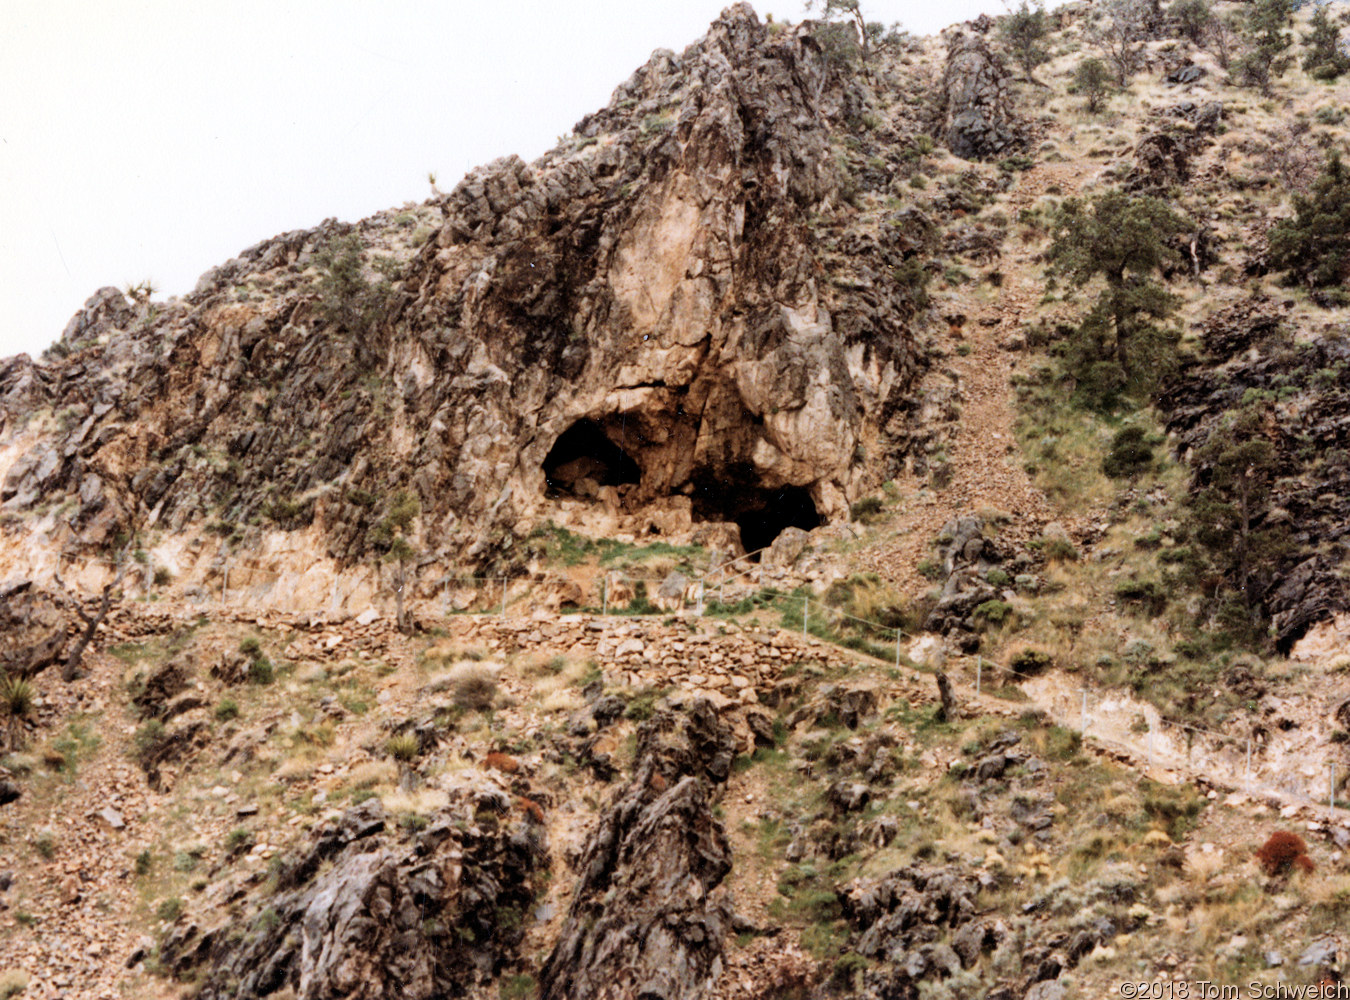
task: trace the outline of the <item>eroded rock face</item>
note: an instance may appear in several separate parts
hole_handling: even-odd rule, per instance
[[[75,623],[65,607],[51,594],[36,586],[29,580],[14,580],[0,583],[0,672],[15,677],[30,676],[61,660],[66,648],[68,631]]]
[[[546,861],[547,848],[542,829],[514,810],[512,796],[488,782],[452,801],[417,835],[395,829],[376,799],[364,803],[317,831],[309,851],[283,868],[275,896],[237,899],[207,927],[184,918],[167,933],[160,952],[165,967],[178,976],[201,976],[201,1000],[266,997],[289,988],[299,1000],[381,1000],[394,996],[415,1000],[463,996],[495,975],[518,946],[534,892],[530,878]]]
[[[1001,61],[980,35],[958,32],[950,40],[942,84],[943,138],[952,153],[965,159],[981,159],[1008,154],[1019,142],[1009,88],[1010,76]]]
[[[715,787],[727,780],[734,752],[732,732],[707,702],[698,702],[682,713],[661,710],[640,728],[634,770],[590,837],[578,866],[580,881],[560,937],[540,976],[542,1000],[587,997],[608,1000],[637,997],[688,1000],[700,997],[720,972],[724,938],[731,927],[731,902],[716,890],[731,868],[731,852],[722,823],[712,814]]]
[[[884,478],[898,463],[909,438],[908,395],[921,359],[912,334],[916,294],[894,276],[908,251],[904,239],[855,233],[842,260],[825,267],[811,223],[847,197],[833,142],[856,116],[858,82],[834,71],[807,27],[771,34],[746,5],[735,5],[684,53],[659,52],[555,149],[531,165],[510,156],[475,170],[445,198],[415,210],[426,229],[415,241],[392,211],[350,227],[334,222],[260,243],[205,275],[189,297],[153,307],[101,289],[42,364],[8,362],[0,374],[0,500],[18,512],[57,495],[79,499],[55,541],[103,547],[128,522],[174,530],[211,520],[224,538],[257,522],[278,532],[313,531],[292,562],[308,573],[317,547],[339,567],[364,559],[370,531],[396,487],[419,494],[428,555],[484,560],[527,531],[549,506],[545,467],[564,434],[584,421],[621,453],[555,456],[556,487],[615,516],[652,507],[662,534],[736,520],[739,510],[768,511],[790,489],[801,528],[847,517],[848,502],[864,491],[859,454],[873,455],[868,474]],[[321,253],[352,232],[367,242],[366,280],[376,287],[375,253],[402,263],[369,324],[345,329],[320,292]],[[198,564],[175,575],[216,586],[229,560],[204,546]],[[59,431],[26,431],[22,416],[39,405],[65,414]]]

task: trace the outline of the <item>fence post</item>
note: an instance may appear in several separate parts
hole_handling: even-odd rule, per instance
[[[725,583],[725,572],[722,572],[719,584],[719,594],[718,598],[719,606],[723,608],[725,607],[725,597],[724,593]]]
[[[1329,808],[1334,811],[1335,807],[1335,779],[1336,765],[1334,761],[1329,764],[1330,770],[1329,797]]]
[[[1082,699],[1081,720],[1080,731],[1081,735],[1085,736],[1087,732],[1087,711],[1088,693],[1086,687],[1082,691]]]
[[[501,617],[504,618],[506,613],[506,579],[501,577]]]
[[[895,666],[898,671],[900,666],[901,652],[901,645],[902,633],[900,629],[896,629],[896,645]]]
[[[607,615],[607,594],[608,586],[607,573],[602,579],[602,615]]]
[[[700,580],[697,604],[697,616],[702,617],[704,613],[704,608],[705,586],[704,582]]]
[[[803,618],[802,635],[803,639],[807,639],[807,627],[809,612],[809,596],[804,596],[803,613]]]
[[[976,690],[977,697],[981,695],[982,668],[982,656],[977,656],[977,667]]]

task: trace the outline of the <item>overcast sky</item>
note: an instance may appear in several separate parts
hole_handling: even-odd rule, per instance
[[[445,191],[477,164],[511,153],[533,160],[608,96],[657,47],[680,50],[703,33],[727,0],[504,0],[407,3],[346,0],[200,3],[178,0],[0,0],[0,356],[39,352],[59,335],[69,317],[97,287],[152,280],[162,296],[189,292],[202,272],[259,240],[334,217],[350,221],[428,195],[427,173],[434,170]],[[867,17],[926,35],[985,10],[1002,13],[1001,0],[863,0]],[[757,13],[795,21],[805,16],[802,1],[756,3]]]

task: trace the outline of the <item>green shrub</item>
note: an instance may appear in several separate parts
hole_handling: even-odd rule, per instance
[[[164,723],[157,719],[152,719],[139,726],[133,736],[133,744],[138,758],[145,758],[155,749],[164,738],[165,730]]]
[[[1043,554],[1048,562],[1075,562],[1079,557],[1079,553],[1076,547],[1069,540],[1058,537],[1045,539],[1042,549]]]
[[[1036,649],[1024,649],[1015,654],[1009,661],[1009,668],[1017,674],[1028,675],[1035,675],[1043,673],[1048,670],[1054,665],[1053,658],[1047,651]]]
[[[870,523],[882,513],[884,506],[882,498],[878,496],[869,496],[861,499],[852,505],[850,509],[850,515],[853,520],[865,523]]]
[[[251,849],[256,842],[255,834],[245,826],[232,829],[225,839],[224,846],[227,854],[233,856]]]
[[[178,897],[170,897],[161,901],[156,910],[157,917],[162,921],[171,923],[177,920],[183,911],[183,900]]]
[[[32,842],[34,848],[44,859],[49,860],[54,856],[58,842],[52,832],[43,830],[34,836]]]
[[[944,578],[944,572],[942,563],[931,559],[924,559],[918,563],[916,569],[924,578],[934,581],[938,581]]]
[[[262,686],[269,685],[275,680],[275,667],[267,657],[258,657],[251,662],[249,669],[248,678],[251,683]]]
[[[227,698],[221,700],[214,709],[215,718],[219,721],[224,722],[238,717],[240,711],[236,702],[231,699]]]
[[[469,711],[483,711],[491,708],[497,689],[497,675],[490,667],[470,662],[465,662],[458,665],[451,671],[450,678],[453,694],[453,703],[459,709]]]
[[[1138,606],[1149,614],[1156,616],[1165,609],[1168,599],[1166,591],[1157,581],[1132,579],[1116,583],[1115,596],[1124,603]]]
[[[974,618],[995,626],[1000,626],[1011,619],[1013,612],[1013,606],[1001,600],[994,599],[982,603],[974,609]]]
[[[1007,586],[1010,580],[1008,574],[1003,570],[996,567],[988,570],[985,577],[987,582],[992,586],[1001,588]]]
[[[1134,426],[1126,426],[1117,431],[1113,438],[1110,450],[1102,460],[1102,471],[1108,476],[1114,478],[1123,478],[1136,475],[1149,470],[1153,460],[1153,450],[1142,427]]]

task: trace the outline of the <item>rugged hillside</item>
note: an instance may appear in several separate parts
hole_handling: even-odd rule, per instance
[[[738,5],[684,53],[659,52],[557,148],[532,165],[506,158],[475,171],[446,196],[350,226],[334,223],[260,243],[206,276],[186,299],[159,305],[100,290],[41,364],[11,360],[0,377],[3,495],[14,514],[65,502],[53,518],[8,528],[27,548],[96,552],[133,530],[188,535],[209,525],[232,541],[164,554],[176,576],[213,585],[232,549],[304,548],[305,556],[244,557],[290,580],[273,588],[281,601],[319,555],[332,574],[369,555],[368,535],[389,496],[405,488],[421,497],[426,579],[442,578],[453,559],[488,560],[554,509],[549,493],[603,499],[601,528],[689,535],[694,522],[711,526],[699,535],[734,549],[767,545],[781,525],[846,520],[849,503],[900,465],[914,437],[912,385],[925,357],[916,316],[921,293],[904,264],[923,244],[903,205],[851,204],[889,182],[884,154],[897,148],[906,116],[868,117],[877,97],[862,79],[831,62],[808,28],[773,30]],[[269,528],[294,533],[309,526],[303,545],[264,540]],[[855,176],[848,162],[854,146],[876,162]]]
[[[1350,181],[1331,155],[1344,148],[1350,60],[1340,55],[1341,6],[1106,0],[977,19],[926,40],[840,21],[781,25],[735,5],[682,54],[661,51],[536,164],[502,159],[419,205],[271,239],[212,271],[181,301],[101,289],[43,358],[0,365],[0,997],[548,998],[1008,1000],[1120,996],[1120,983],[1339,984],[1350,952],[1350,570],[1350,408],[1344,287]]]

